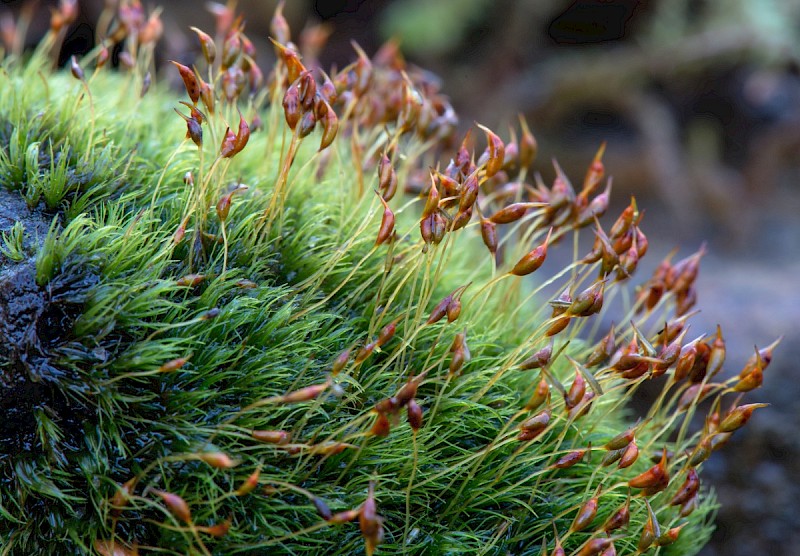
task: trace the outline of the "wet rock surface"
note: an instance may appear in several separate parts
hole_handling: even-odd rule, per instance
[[[77,266],[71,271],[59,275],[44,288],[36,284],[35,254],[46,235],[53,217],[36,210],[30,210],[19,195],[0,189],[0,233],[8,231],[16,222],[21,222],[25,229],[23,246],[27,258],[17,262],[0,255],[0,415],[0,456],[22,450],[34,452],[41,443],[36,442],[37,428],[36,412],[42,412],[58,424],[67,435],[66,443],[77,442],[83,430],[81,420],[91,414],[91,410],[68,393],[73,386],[75,371],[59,364],[60,351],[68,344],[73,321],[79,315],[88,288],[98,280],[90,269]]]

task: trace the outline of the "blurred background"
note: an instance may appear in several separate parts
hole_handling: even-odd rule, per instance
[[[721,322],[728,347],[727,373],[737,373],[756,345],[762,347],[783,335],[762,389],[749,400],[769,402],[729,444],[705,464],[704,480],[716,488],[722,504],[713,541],[703,556],[800,553],[800,513],[794,507],[800,491],[800,229],[800,0],[287,0],[285,10],[295,38],[307,23],[323,23],[331,33],[320,59],[322,67],[343,66],[353,59],[352,39],[371,54],[388,38],[396,38],[409,62],[436,72],[461,119],[462,132],[477,121],[501,132],[523,113],[541,145],[537,169],[549,184],[553,176],[552,157],[578,182],[601,141],[608,141],[604,162],[614,181],[615,214],[635,195],[646,215],[642,226],[650,239],[650,252],[640,268],[640,283],[671,248],[680,246],[679,258],[708,243],[709,253],[703,260],[697,291],[702,312],[692,320],[694,330],[711,332]],[[191,61],[200,51],[190,25],[213,31],[214,18],[198,0],[171,0],[163,5],[162,60]],[[267,30],[276,1],[240,0],[238,12],[246,14],[246,32],[256,45],[264,70],[272,66]],[[103,0],[78,0],[81,16],[68,33],[61,59],[87,52],[93,44],[93,25],[104,5]],[[6,32],[10,15],[35,5],[28,41],[33,45],[48,27],[50,2],[1,1],[0,32]]]

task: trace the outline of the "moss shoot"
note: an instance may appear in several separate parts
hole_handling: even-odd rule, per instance
[[[53,14],[50,32],[34,53],[6,52],[0,71],[0,187],[0,232],[0,554],[562,554],[695,554],[711,535],[715,498],[698,477],[704,462],[760,404],[740,405],[740,393],[759,387],[774,345],[758,353],[738,377],[721,381],[725,347],[721,333],[688,332],[700,251],[678,262],[664,261],[650,279],[637,283],[634,272],[648,245],[635,201],[604,227],[609,193],[600,149],[577,192],[562,171],[552,185],[529,179],[537,145],[523,119],[516,135],[503,139],[483,126],[456,141],[456,115],[429,75],[406,65],[391,43],[371,57],[356,48],[353,63],[330,76],[306,65],[278,9],[271,26],[278,63],[266,78],[259,71],[251,44],[228,8],[220,8],[216,35],[195,30],[203,54],[192,65],[174,64],[189,97],[179,96],[154,78],[153,56],[161,22],[134,0],[102,15],[97,48],[62,72],[49,69],[76,4],[65,0]],[[648,411],[637,417],[628,405],[642,383],[654,383],[661,392]],[[557,268],[546,255],[557,248],[573,254],[571,264]],[[591,253],[577,252],[580,233],[596,238]],[[110,69],[109,51],[121,44],[120,68]]]

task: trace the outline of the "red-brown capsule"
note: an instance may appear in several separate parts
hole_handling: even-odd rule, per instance
[[[649,547],[653,544],[660,534],[660,528],[657,522],[652,519],[652,513],[651,516],[645,524],[636,547],[640,553],[647,551]]]
[[[574,450],[566,454],[560,458],[553,464],[551,466],[552,468],[561,469],[569,468],[582,461],[589,449],[581,449],[579,450]]]
[[[188,355],[187,357],[177,358],[169,361],[163,364],[159,367],[158,371],[162,373],[172,372],[176,371],[180,369],[189,361],[190,357]]]
[[[231,158],[234,154],[235,147],[234,145],[236,138],[235,134],[227,127],[220,148],[219,156],[222,158]]]
[[[581,209],[576,218],[575,226],[579,228],[587,226],[605,214],[608,208],[612,183],[612,181],[609,177],[604,191],[592,199],[585,207]]]
[[[721,328],[718,324],[715,337],[710,347],[710,351],[706,368],[709,377],[714,377],[722,368],[725,359],[726,351],[726,347],[725,342],[722,336]]]
[[[170,62],[174,64],[178,69],[180,75],[184,83],[187,93],[194,104],[196,104],[200,98],[200,87],[196,76],[193,70],[187,66],[171,60]]]
[[[257,441],[272,444],[283,445],[288,444],[291,436],[289,432],[281,430],[253,430],[251,433],[251,437]]]
[[[293,403],[314,400],[330,386],[330,382],[325,382],[305,387],[278,397],[276,401],[280,403]]]
[[[631,466],[637,459],[639,454],[639,450],[635,440],[635,438],[624,450],[618,464],[618,468],[622,469]]]
[[[235,65],[237,60],[242,53],[242,43],[241,36],[238,30],[233,30],[232,32],[228,33],[223,42],[222,49],[221,65],[220,68],[223,72]]]
[[[605,467],[611,465],[619,460],[622,456],[624,454],[625,448],[618,449],[608,450],[601,460],[601,465]]]
[[[585,366],[590,368],[599,365],[608,359],[608,358],[614,350],[616,344],[615,337],[615,331],[613,323],[610,329],[606,336],[600,340],[591,353],[585,363]]]
[[[631,197],[631,202],[623,211],[613,225],[608,235],[610,238],[615,239],[622,237],[630,228],[638,212],[635,199]]]
[[[200,87],[200,97],[202,102],[206,109],[210,114],[214,114],[215,106],[215,99],[213,86],[205,82],[201,82]]]
[[[381,202],[384,207],[384,211],[375,244],[377,246],[389,241],[392,237],[394,231],[395,221],[395,216],[382,196],[376,190],[376,193]]]
[[[419,430],[422,426],[423,422],[423,412],[421,408],[414,399],[410,399],[406,407],[408,424],[415,431]]]
[[[633,488],[644,489],[646,495],[653,494],[662,490],[669,484],[669,475],[667,467],[667,452],[665,448],[662,453],[661,461],[646,471],[628,481],[628,485]]]
[[[634,240],[634,245],[636,246],[638,259],[640,259],[645,256],[648,250],[649,242],[645,234],[640,230],[638,226],[635,226],[634,229],[635,233]]]
[[[564,394],[565,405],[567,409],[571,409],[577,406],[583,398],[586,391],[586,384],[585,380],[580,372],[576,371],[574,380],[568,392]]]
[[[471,355],[466,342],[466,332],[462,332],[455,335],[450,351],[453,353],[449,369],[449,373],[451,376],[460,374],[464,364],[470,361]]]
[[[495,224],[505,224],[514,222],[523,217],[533,204],[520,202],[511,204],[499,210],[488,219]]]
[[[215,468],[222,469],[227,469],[235,467],[237,463],[224,453],[220,452],[204,452],[196,455],[196,458]]]
[[[520,424],[520,432],[517,438],[520,441],[527,441],[535,439],[538,436],[544,431],[549,423],[551,417],[551,413],[549,409],[545,409],[539,413],[527,419]]]
[[[342,370],[350,359],[351,351],[350,349],[346,349],[340,353],[334,361],[332,365],[331,375],[335,376]]]
[[[260,470],[256,469],[253,473],[251,473],[234,493],[238,496],[243,496],[250,493],[258,487],[260,474]]]
[[[719,432],[726,433],[732,432],[742,427],[747,423],[755,409],[769,406],[769,404],[763,403],[754,403],[738,406],[735,408],[724,417],[719,425]]]
[[[319,87],[319,93],[322,99],[323,99],[330,105],[334,105],[338,97],[335,86],[328,75],[323,71],[322,72],[323,78],[322,83]]]
[[[314,106],[316,93],[317,91],[316,83],[310,71],[307,70],[300,73],[298,80],[299,102],[300,102],[301,110],[305,112],[312,110]]]
[[[653,376],[661,376],[671,365],[677,361],[682,351],[682,342],[689,329],[683,329],[680,334],[669,343],[662,348],[658,355],[658,357],[661,361],[653,365]],[[665,340],[670,334],[666,327],[665,329]]]
[[[596,515],[599,501],[597,497],[593,497],[582,504],[570,527],[570,531],[581,531],[590,525]]]
[[[605,281],[598,281],[582,291],[573,299],[572,303],[567,310],[568,314],[576,316],[589,316],[600,311],[603,305]]]
[[[248,143],[250,136],[250,130],[246,120],[242,117],[241,112],[239,112],[240,120],[237,133],[234,139],[233,145],[234,149],[232,156],[242,151]]]
[[[375,408],[376,412],[384,414],[395,413],[401,406],[396,397],[389,397],[391,398],[386,398],[376,403]]]
[[[458,150],[455,156],[455,164],[464,176],[467,176],[471,174],[471,169],[472,163],[469,148],[471,141],[471,134],[472,130],[470,129],[466,133]]]
[[[687,525],[684,523],[679,526],[671,528],[658,537],[655,542],[655,546],[667,546],[676,542],[680,534],[680,531]]]
[[[712,451],[711,442],[711,436],[706,436],[700,441],[691,454],[688,461],[689,465],[694,466],[698,465],[706,460],[710,457]]]
[[[677,360],[676,367],[674,373],[674,380],[677,382],[682,380],[687,377],[694,364],[697,353],[697,348],[695,343],[693,343],[683,347]]]
[[[382,437],[386,437],[390,433],[391,425],[389,420],[385,413],[379,412],[370,430],[370,434],[374,436]]]
[[[571,421],[575,420],[587,414],[591,408],[592,402],[596,395],[594,391],[590,390],[589,389],[579,403],[568,412],[568,419]]]
[[[546,401],[549,395],[550,389],[549,385],[543,376],[539,382],[534,392],[531,397],[525,405],[525,409],[529,411],[535,410],[537,408]]]
[[[627,526],[630,519],[630,509],[629,511],[630,497],[625,503],[612,514],[606,521],[603,526],[603,530],[608,534],[612,531]]]
[[[546,257],[548,244],[553,230],[551,226],[543,243],[532,250],[518,261],[510,273],[519,276],[524,276],[530,274],[538,269],[543,263]]]
[[[708,362],[710,357],[711,349],[707,343],[703,341],[700,341],[695,344],[696,352],[693,364],[687,375],[690,382],[695,383],[701,382],[705,377],[707,372]]]
[[[683,484],[671,500],[669,505],[682,505],[697,494],[700,483],[699,475],[695,469],[691,468],[687,471],[687,476]]]
[[[462,305],[459,297],[454,297],[448,305],[447,308],[447,318],[448,322],[454,322],[459,316],[461,311]]]
[[[581,191],[579,195],[584,201],[588,201],[588,197],[595,192],[605,174],[605,170],[602,159],[606,146],[605,140],[598,149],[586,173]]]
[[[549,326],[545,332],[546,337],[551,337],[557,334],[562,331],[566,328],[570,321],[571,317],[565,316],[557,319]]]
[[[618,237],[612,241],[612,247],[615,253],[621,256],[633,247],[633,242],[634,236],[633,229],[631,226],[622,236]]]
[[[402,407],[415,398],[419,384],[424,376],[424,373],[415,378],[411,378],[402,386],[393,399],[397,407]]]
[[[323,130],[320,143],[319,152],[330,146],[337,135],[339,124],[338,118],[334,110],[324,101],[320,103],[328,108],[321,121]]]
[[[730,439],[733,433],[717,433],[711,437],[711,443],[710,441],[711,450],[715,451],[720,449],[726,445]]]
[[[529,370],[541,368],[548,364],[552,355],[553,345],[551,342],[520,363],[519,368],[523,370]]]
[[[420,234],[422,238],[425,245],[423,248],[423,252],[427,252],[427,246],[434,242],[434,233],[433,229],[434,225],[434,214],[429,216],[425,217],[420,220]]]
[[[488,158],[485,164],[486,177],[490,177],[496,174],[503,166],[505,148],[501,139],[487,127],[478,124],[478,126],[486,135],[488,146]]]
[[[379,333],[375,343],[376,343],[376,347],[382,346],[388,342],[394,335],[396,331],[397,323],[399,319],[396,319],[382,328],[382,329]]]
[[[698,507],[699,503],[699,496],[695,495],[685,502],[681,507],[679,513],[680,517],[687,517]]]
[[[172,514],[180,520],[188,524],[191,523],[191,513],[188,505],[183,498],[175,494],[159,490],[153,489],[152,492],[159,496]]]
[[[374,498],[374,483],[370,482],[368,494],[367,498],[363,504],[358,515],[360,528],[365,542],[365,549],[367,556],[372,556],[377,545],[381,543],[383,538],[383,519],[377,515],[377,505]]]
[[[356,365],[360,364],[370,356],[374,350],[376,346],[376,342],[369,342],[361,348],[359,350],[356,354],[354,360]]]
[[[397,176],[395,171],[388,156],[385,153],[382,157],[378,167],[379,189],[382,192],[384,200],[389,201],[395,195],[397,188]]]
[[[417,89],[408,82],[404,88],[402,106],[397,118],[397,129],[401,132],[406,132],[411,130],[417,124],[423,105],[423,100],[421,95]]]
[[[613,548],[613,543],[612,539],[604,538],[595,538],[587,541],[576,554],[576,556],[605,556],[608,551]],[[616,554],[615,551],[608,554]]]
[[[487,219],[484,219],[481,215],[480,219],[480,223],[482,239],[484,243],[494,258],[496,256],[498,245],[498,241],[496,228],[496,224]]]
[[[739,380],[733,388],[736,392],[747,392],[759,388],[763,382],[763,371],[761,367],[757,366],[750,373]]]
[[[765,371],[771,362],[773,355],[774,348],[781,342],[782,337],[780,337],[768,346],[760,350],[756,349],[756,353],[748,359],[739,375],[740,380],[744,378],[752,372],[756,368],[760,368],[761,371]]]
[[[227,218],[231,205],[233,192],[229,192],[221,196],[217,203],[216,207],[216,211],[219,219],[224,222]]]
[[[440,197],[436,184],[435,174],[431,173],[431,184],[422,214],[423,219],[434,214],[438,210]]]
[[[118,487],[116,491],[109,501],[111,511],[114,516],[118,516],[122,510],[129,504],[131,499],[130,496],[136,484],[138,479],[134,477]]]
[[[192,117],[187,117],[176,109],[173,110],[186,122],[187,127],[186,138],[190,138],[198,148],[202,148],[203,142],[203,132],[199,121]]]
[[[293,131],[295,130],[303,114],[301,110],[300,101],[300,94],[297,82],[293,82],[287,89],[283,97],[282,104],[284,111],[284,115],[289,128]]]
[[[296,130],[298,138],[304,138],[314,131],[317,123],[316,117],[313,111],[308,112],[304,113],[300,120]]]
[[[432,324],[437,322],[446,316],[448,307],[453,300],[453,294],[450,294],[441,300],[434,308],[431,312],[428,319],[427,318],[426,324]]]
[[[190,27],[190,29],[196,33],[200,42],[203,54],[206,61],[209,66],[213,65],[216,58],[216,47],[212,38],[206,33],[196,27]]]
[[[638,265],[639,256],[635,244],[632,244],[627,250],[620,255],[617,271],[617,280],[620,281],[631,277],[635,272]]]
[[[464,212],[473,207],[477,199],[479,191],[479,182],[477,176],[474,174],[470,174],[465,180],[461,187],[461,191],[459,201],[459,211]]]

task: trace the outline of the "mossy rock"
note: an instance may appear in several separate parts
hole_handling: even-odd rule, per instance
[[[370,88],[357,92],[359,64],[345,70],[338,102],[338,137],[319,152],[320,131],[295,141],[281,105],[287,66],[279,65],[272,86],[207,110],[202,148],[185,138],[175,93],[157,84],[141,95],[152,49],[143,47],[136,67],[124,73],[103,69],[82,78],[46,69],[47,43],[25,61],[9,56],[3,64],[0,107],[2,207],[15,206],[24,229],[20,261],[3,249],[0,308],[3,317],[0,386],[4,419],[0,427],[0,543],[4,554],[162,553],[173,554],[349,554],[375,550],[382,554],[541,554],[556,551],[556,540],[569,553],[606,536],[602,524],[623,505],[630,504],[630,524],[611,533],[618,554],[635,554],[643,531],[654,516],[663,532],[683,525],[676,543],[649,547],[650,554],[694,554],[707,542],[716,499],[702,488],[685,518],[671,501],[700,459],[697,444],[721,436],[688,428],[700,397],[729,391],[696,368],[690,378],[707,390],[675,377],[674,365],[660,379],[664,394],[641,422],[626,407],[639,385],[653,377],[664,320],[675,319],[675,293],[644,310],[639,299],[614,319],[622,323],[608,364],[586,369],[596,330],[611,317],[605,307],[592,317],[571,313],[563,296],[551,306],[542,286],[566,288],[573,295],[602,282],[604,296],[625,298],[633,279],[608,272],[598,280],[599,261],[554,270],[546,264],[528,280],[507,271],[553,227],[553,248],[569,249],[578,214],[553,222],[553,203],[536,205],[501,238],[504,257],[495,261],[481,242],[479,218],[457,230],[449,219],[442,242],[420,240],[418,228],[425,196],[399,195],[391,202],[397,236],[375,245],[385,208],[371,189],[387,186],[376,174],[381,154],[390,151],[401,188],[413,188],[416,168],[432,166],[440,148],[427,127],[409,125],[406,112],[369,124]],[[627,468],[603,464],[609,440],[633,426],[641,455]],[[235,157],[222,158],[218,147],[228,126],[237,130],[241,115],[264,122]],[[487,173],[493,154],[465,166],[481,180],[480,208],[501,207],[498,184]],[[398,79],[398,67],[374,61],[371,88],[395,86],[400,98],[422,81]],[[671,455],[661,463],[673,479],[649,491],[630,487],[629,481],[653,468],[663,450]],[[620,374],[619,352],[636,340],[648,371],[636,377]],[[463,307],[431,324],[430,312],[453,292]],[[454,219],[460,211],[441,196],[427,212]],[[592,497],[599,503],[595,517],[579,527],[574,519]],[[542,370],[526,359],[553,343]],[[538,405],[529,400],[543,386],[551,391]],[[565,313],[572,316],[564,332],[552,332]],[[9,246],[11,219],[0,220]],[[577,463],[558,460],[585,451]],[[229,212],[217,208],[222,198],[231,202]]]

